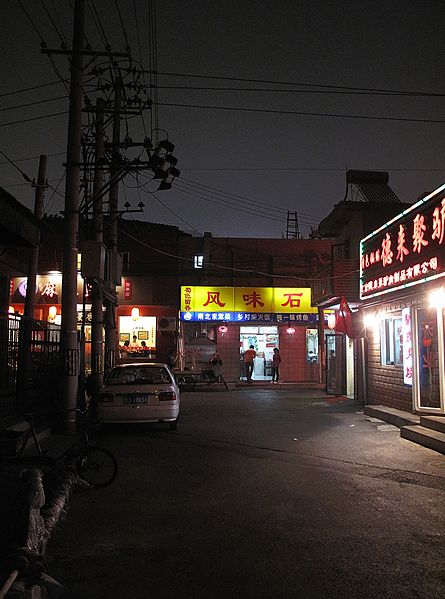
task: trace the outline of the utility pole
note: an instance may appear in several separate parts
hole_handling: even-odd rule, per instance
[[[118,77],[115,84],[115,96],[113,116],[112,154],[110,174],[111,185],[109,195],[109,218],[108,243],[109,250],[108,263],[109,267],[108,272],[108,281],[114,298],[117,290],[115,282],[118,259],[117,247],[118,225],[118,219],[119,215],[118,208],[118,184],[119,180],[117,176],[120,169],[120,127],[122,92],[122,79]],[[108,300],[106,307],[105,340],[105,369],[107,373],[115,365],[116,349],[116,325],[115,302]]]
[[[98,245],[103,243],[103,198],[100,193],[104,186],[104,107],[105,103],[102,98],[98,98],[96,105],[96,115],[95,126],[96,130],[95,147],[95,165],[93,191],[93,229],[94,239]],[[91,337],[91,392],[94,399],[103,383],[104,362],[103,357],[103,314],[102,281],[94,280],[92,286],[91,308],[92,314]]]
[[[34,310],[36,287],[36,279],[38,266],[39,252],[39,246],[32,249],[28,267],[27,286],[24,311],[25,318],[34,319]],[[46,155],[41,155],[39,161],[39,168],[35,194],[34,215],[39,219],[43,218],[44,206],[44,196],[46,185],[46,171],[47,159]]]
[[[73,410],[77,405],[77,401],[79,366],[79,357],[77,323],[77,270],[78,248],[79,204],[80,166],[81,150],[81,120],[83,92],[82,88],[83,72],[83,58],[82,51],[84,34],[85,0],[75,0],[74,15],[73,42],[71,61],[71,77],[69,103],[69,115],[66,170],[65,203],[65,240],[63,256],[62,311],[61,342],[61,405],[64,410],[63,419],[64,429],[70,433],[75,432],[76,414]]]
[[[24,311],[24,315],[20,323],[19,350],[18,357],[17,400],[18,408],[22,411],[26,410],[30,386],[31,368],[31,353],[32,327],[34,316],[34,311],[36,288],[36,279],[38,266],[39,252],[39,246],[31,249],[28,264],[26,293]],[[35,193],[34,214],[38,219],[42,219],[44,208],[44,194],[46,185],[46,173],[47,157],[41,154],[39,161],[39,168]]]

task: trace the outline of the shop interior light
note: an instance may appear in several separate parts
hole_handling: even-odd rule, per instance
[[[442,288],[438,288],[440,289],[436,289],[430,293],[429,300],[429,304],[431,308],[440,308],[438,309],[445,307],[445,290]]]
[[[364,315],[364,319],[363,321],[366,328],[370,329],[375,327],[377,322],[377,319],[374,313],[369,313]]]
[[[15,310],[13,306],[9,306],[8,311],[10,314],[14,314],[15,312]]]
[[[134,307],[131,312],[131,316],[133,320],[133,321],[137,321],[139,318],[139,309],[138,307]]]
[[[57,307],[55,306],[50,306],[49,309],[48,314],[49,320],[53,322],[55,319],[57,315]]]
[[[293,335],[295,332],[295,328],[290,326],[286,329],[287,334]]]

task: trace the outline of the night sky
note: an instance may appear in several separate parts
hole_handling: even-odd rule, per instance
[[[134,217],[177,226],[196,235],[210,230],[216,236],[281,237],[285,231],[287,211],[298,211],[301,234],[306,235],[344,196],[346,169],[384,170],[390,173],[390,184],[402,201],[414,202],[421,193],[435,189],[445,181],[444,154],[445,113],[444,42],[445,3],[441,0],[261,1],[171,0],[167,2],[156,1],[156,44],[151,44],[148,0],[118,1],[95,0],[96,12],[87,11],[87,38],[93,49],[102,50],[107,42],[115,52],[125,49],[125,33],[134,57],[150,70],[150,46],[157,50],[158,122],[154,114],[128,120],[128,133],[133,140],[142,140],[154,124],[168,133],[181,173],[172,190],[154,193],[158,184],[142,174],[138,191],[135,177],[128,177],[121,186],[120,202],[145,202],[144,214]],[[0,5],[1,40],[0,129],[0,150],[31,178],[37,175],[39,153],[48,155],[49,188],[46,194],[46,212],[59,213],[63,208],[64,183],[61,179],[66,148],[68,99],[66,90],[59,77],[69,78],[67,57],[54,55],[51,60],[40,52],[40,35],[49,48],[59,48],[64,38],[71,47],[73,11],[69,0],[3,0]],[[0,185],[31,209],[35,194],[17,169],[0,156]],[[26,91],[20,91],[44,84],[52,84]]]

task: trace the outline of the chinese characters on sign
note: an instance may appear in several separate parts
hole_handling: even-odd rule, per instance
[[[125,279],[123,285],[123,299],[126,300],[131,300],[132,298],[132,281]]]
[[[415,284],[433,278],[445,276],[445,185],[428,196],[361,241],[361,256],[360,271],[361,279],[360,294],[361,298],[371,297],[406,286]]]
[[[403,349],[403,359],[404,379],[404,383],[410,386],[413,384],[413,357],[412,353],[413,349],[412,342],[411,313],[410,308],[404,308],[402,311],[402,327]]]
[[[186,320],[216,320],[236,322],[257,321],[268,321],[272,322],[293,320],[295,316],[299,315],[302,317],[295,320],[316,322],[314,319],[317,315],[317,309],[311,306],[311,288],[286,288],[258,287],[254,288],[226,287],[184,286],[181,290],[181,319]]]

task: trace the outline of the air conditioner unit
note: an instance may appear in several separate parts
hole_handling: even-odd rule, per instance
[[[158,331],[176,331],[177,327],[176,317],[172,317],[168,316],[170,317],[158,317],[157,323],[157,327]]]

